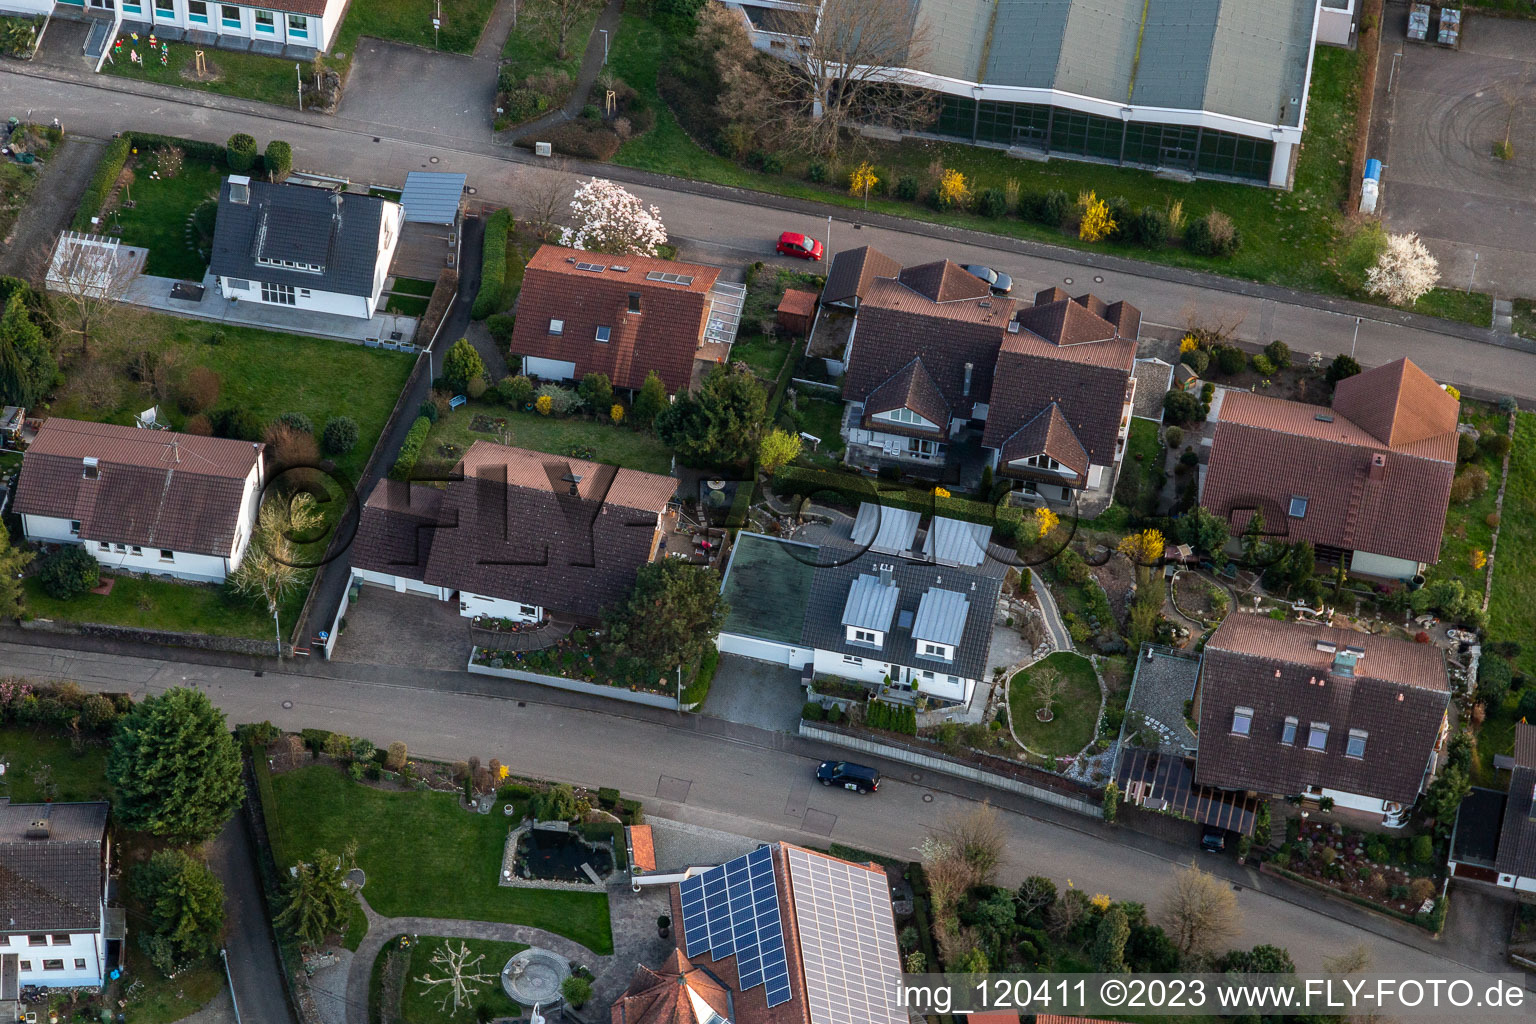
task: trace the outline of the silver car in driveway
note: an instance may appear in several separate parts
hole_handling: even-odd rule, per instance
[[[1005,295],[1011,293],[1013,282],[1010,276],[1006,274],[984,265],[965,265],[964,270],[988,283],[991,290],[994,294]]]

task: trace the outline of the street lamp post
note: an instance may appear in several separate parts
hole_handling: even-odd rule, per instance
[[[1355,355],[1356,343],[1358,339],[1358,334],[1362,318],[1357,316],[1354,330],[1352,340],[1350,356],[1353,359]]]
[[[301,65],[296,62],[295,65],[298,102],[298,109],[303,112],[302,97],[302,78]]]
[[[603,39],[604,51],[603,63],[605,66],[608,62],[609,50],[609,33],[607,29],[601,29],[597,30],[602,34]]]

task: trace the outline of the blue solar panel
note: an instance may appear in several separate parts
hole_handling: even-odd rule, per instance
[[[791,998],[771,847],[763,847],[750,854],[704,872],[680,884],[685,950],[690,957],[708,951],[714,961],[735,954],[740,988],[744,991],[766,984],[767,1005],[775,1006]]]

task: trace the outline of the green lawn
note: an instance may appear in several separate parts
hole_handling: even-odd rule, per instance
[[[142,971],[129,970],[124,979],[130,983],[137,981],[140,985],[127,998],[126,1019],[134,1024],[169,1024],[187,1017],[204,1006],[223,990],[225,982],[224,972],[217,958],[206,961],[170,979],[164,977],[141,955],[133,959],[142,966]]]
[[[514,412],[504,406],[472,401],[443,417],[434,425],[422,450],[422,460],[456,460],[476,440],[498,441],[496,434],[473,430],[471,425],[476,415],[506,420],[511,432],[510,443],[515,446],[557,455],[567,455],[574,446],[590,447],[595,452],[594,461],[664,475],[671,471],[671,452],[650,433],[634,431],[627,427],[602,424],[579,415],[561,419],[530,412]]]
[[[318,849],[339,850],[351,839],[358,843],[358,864],[368,875],[366,894],[371,905],[385,916],[420,916],[519,923],[546,929],[571,938],[601,956],[613,950],[606,894],[505,887],[496,884],[508,825],[500,814],[489,816],[465,814],[454,795],[427,791],[388,792],[353,783],[333,767],[316,765],[274,776],[275,814],[268,814],[268,825],[279,870]]]
[[[389,295],[386,305],[386,312],[405,316],[420,317],[424,315],[429,305],[429,298],[409,295]]]
[[[19,804],[45,801],[74,802],[107,798],[111,794],[105,779],[106,748],[88,741],[77,753],[63,735],[14,726],[0,729],[0,761],[7,765],[6,773],[0,780],[0,794]]]
[[[797,342],[784,340],[761,334],[752,334],[737,338],[731,349],[730,360],[744,362],[761,378],[765,381],[770,390],[785,362],[795,348]]]
[[[800,430],[820,439],[819,454],[834,455],[842,451],[845,446],[840,435],[841,422],[844,411],[843,402],[819,396],[823,393],[817,388],[813,393],[819,397],[809,397],[806,392],[813,392],[807,388],[800,393],[798,400],[798,410],[800,414]],[[810,442],[804,442],[804,453],[810,453]]]
[[[130,210],[121,202],[112,219],[122,227],[122,241],[149,248],[146,273],[151,275],[201,281],[208,262],[199,246],[211,244],[212,214],[198,214],[199,225],[193,226],[190,245],[188,239],[189,220],[195,209],[207,201],[216,210],[217,198],[224,169],[205,162],[186,160],[181,171],[173,178],[153,178],[150,174],[158,169],[158,161],[154,155],[141,153],[133,184],[122,195],[135,204]],[[209,231],[205,239],[201,233],[204,222]]]
[[[406,278],[396,278],[391,290],[393,293],[426,297],[430,298],[435,288],[436,281],[428,281]]]
[[[1512,332],[1525,338],[1536,338],[1536,300],[1522,299],[1512,300]]]
[[[203,82],[195,78],[195,45],[174,42],[169,44],[169,65],[161,66],[158,56],[149,57],[144,65],[130,63],[127,46],[115,63],[109,59],[100,70],[105,74],[233,96],[296,108],[298,103],[297,83],[293,60],[203,46],[205,60],[213,77]],[[141,53],[147,52],[147,46],[142,46]]]
[[[510,31],[504,44],[502,54],[505,63],[501,69],[511,80],[519,85],[531,77],[540,77],[563,70],[573,87],[579,74],[585,51],[601,8],[595,7],[572,28],[568,36],[566,60],[557,57],[557,41],[553,33],[546,32],[531,19],[522,19],[519,25]],[[497,131],[534,119],[526,116],[515,121],[509,116],[496,118]],[[568,91],[561,95],[547,95],[547,109],[557,109],[570,97]]]
[[[1075,755],[1094,738],[1100,706],[1100,693],[1093,665],[1088,659],[1070,652],[1057,652],[1015,675],[1010,683],[1009,698],[1014,732],[1031,751],[1051,757]],[[1034,682],[1045,670],[1060,673],[1063,683],[1061,693],[1053,705],[1054,719],[1047,723],[1039,722],[1034,712],[1043,705],[1035,693]]]
[[[351,56],[361,35],[434,49],[434,31],[432,23],[436,6],[433,0],[353,0],[333,45],[335,49]],[[438,50],[467,54],[472,52],[495,4],[495,0],[459,0],[453,4],[442,4],[442,25],[435,44]]]
[[[1471,556],[1476,549],[1487,553],[1491,549],[1493,529],[1486,519],[1494,510],[1503,460],[1483,456],[1481,452],[1471,461],[1489,473],[1490,486],[1483,494],[1466,503],[1453,503],[1448,507],[1439,561],[1425,571],[1429,581],[1445,578],[1459,579],[1472,593],[1481,595],[1486,581],[1486,569],[1473,568]],[[1482,433],[1506,431],[1507,416],[1488,406],[1464,400],[1461,405],[1461,420],[1472,424]],[[1513,506],[1506,504],[1506,513],[1512,511]]]
[[[368,930],[368,924],[366,916],[360,902],[354,901],[350,911],[348,925],[343,937],[343,945],[355,953]]]
[[[1163,447],[1159,424],[1147,419],[1133,417],[1130,424],[1127,446],[1115,492],[1115,505],[1125,510],[1148,516],[1154,512],[1158,494],[1152,489],[1164,460]]]
[[[26,606],[31,615],[38,618],[250,638],[275,642],[274,624],[264,605],[232,595],[225,588],[207,584],[178,583],[130,575],[118,575],[111,594],[104,597],[89,593],[62,602],[44,593],[35,575],[24,582]],[[291,628],[308,592],[302,587],[285,601],[279,615],[285,628]]]
[[[1490,327],[1492,323],[1492,296],[1486,293],[1465,291],[1458,289],[1436,288],[1418,300],[1412,310],[1417,313],[1465,322],[1482,327]]]
[[[514,1018],[521,1014],[521,1008],[507,996],[500,983],[500,971],[513,955],[529,947],[525,944],[476,939],[464,940],[421,936],[412,950],[401,1000],[399,1019],[410,1024],[471,1024],[479,1019]],[[491,975],[491,980],[480,988],[457,1013],[452,1012],[451,999],[446,1010],[440,1008],[446,986],[440,985],[429,988],[416,980],[424,976],[441,977],[443,972],[430,962],[434,953],[446,947],[457,950],[462,942],[470,950],[466,970]],[[481,1008],[488,1010],[491,1017],[476,1017]],[[478,957],[483,957],[475,967],[468,967]]]
[[[1529,676],[1536,676],[1536,576],[1536,519],[1531,513],[1536,507],[1536,414],[1522,412],[1518,414],[1494,574],[1494,582],[1489,610],[1488,636],[1495,640],[1514,640],[1522,644],[1522,652],[1515,661],[1518,670]]]

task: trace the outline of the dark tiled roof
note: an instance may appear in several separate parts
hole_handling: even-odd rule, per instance
[[[822,301],[828,303],[850,303],[862,299],[876,278],[894,278],[903,271],[900,263],[870,246],[863,246],[837,253],[832,260],[822,295]]]
[[[107,803],[15,804],[0,800],[0,932],[96,930],[100,925],[103,890],[102,843],[109,809]],[[41,818],[49,821],[48,838],[26,838],[30,825]]]
[[[588,373],[605,373],[616,388],[639,389],[651,369],[657,371],[670,394],[688,387],[710,304],[708,295],[721,272],[716,268],[638,256],[613,257],[547,245],[540,248],[528,263],[519,297],[511,347],[514,354],[574,362],[577,380]],[[647,280],[651,273],[666,273],[689,279],[688,283]],[[640,313],[628,313],[629,295],[640,295]],[[562,334],[550,334],[551,320],[563,321]],[[596,341],[599,326],[609,328],[609,341]],[[604,267],[601,272],[579,269],[577,264]]]
[[[1244,528],[1255,507],[1263,508],[1267,533],[1275,537],[1432,563],[1438,558],[1455,465],[1456,440],[1453,400],[1437,388],[1433,389],[1453,404],[1450,430],[1429,436],[1402,433],[1411,439],[1390,448],[1340,411],[1237,391],[1223,395],[1200,503]],[[1307,498],[1306,514],[1298,520],[1287,515],[1292,496]]]
[[[424,580],[433,541],[438,532],[435,527],[441,520],[443,490],[433,487],[386,479],[379,480],[365,503],[349,553],[354,568]]]
[[[946,259],[903,269],[897,276],[902,284],[935,302],[942,303],[970,299],[986,299],[990,293],[990,285],[958,265]]]
[[[880,429],[894,428],[924,436],[947,436],[950,419],[950,411],[941,392],[919,357],[915,357],[912,361],[871,392],[865,400],[864,407],[865,426],[872,426],[870,419],[873,415],[904,408],[921,415],[936,426],[931,430],[908,424],[879,424]]]
[[[1536,725],[1523,723],[1518,723],[1516,727],[1512,756],[1517,766],[1536,770]]]
[[[1313,785],[1409,804],[1417,797],[1450,698],[1442,653],[1434,647],[1340,629],[1281,622],[1257,615],[1235,614],[1228,617],[1206,645],[1200,674],[1197,783],[1269,794],[1298,794]],[[1321,642],[1364,649],[1352,676],[1333,671],[1334,655],[1316,647]],[[1306,749],[1309,729],[1313,721],[1330,726],[1324,752]],[[1344,751],[1352,729],[1368,732],[1364,758],[1349,758]],[[1245,737],[1230,732],[1236,707],[1252,708],[1251,732]],[[1286,716],[1297,718],[1297,735],[1292,746],[1280,742]]]
[[[1086,482],[1090,459],[1088,454],[1063,416],[1059,404],[1054,401],[1022,426],[1002,444],[1000,455],[1005,468],[1007,463],[1042,454],[1047,455],[1076,474],[1078,486]]]
[[[49,417],[25,454],[14,504],[14,512],[80,521],[82,539],[226,557],[231,554],[236,529],[242,518],[245,480],[260,457],[262,447],[248,442]],[[84,458],[98,459],[95,479],[86,478]]]
[[[1536,878],[1536,767],[1520,763],[1520,743],[1536,744],[1536,727],[1522,722],[1516,725],[1516,753],[1517,765],[1512,772],[1495,862],[1496,868],[1502,873],[1518,875],[1528,879]]]
[[[1367,431],[1381,443],[1397,449],[1428,439],[1455,433],[1459,417],[1459,403],[1406,357],[1338,382],[1333,397],[1333,408]]]
[[[1042,305],[1037,305],[1020,311],[1015,318],[1023,328],[1059,346],[1066,346],[1110,340],[1119,336],[1116,326],[1090,309],[1085,301],[1062,299]],[[1101,307],[1102,303],[1091,295],[1082,297]]]
[[[629,596],[639,566],[649,560],[659,518],[676,487],[673,478],[477,441],[464,455],[442,497],[438,521],[427,550],[424,578],[398,569],[378,568],[435,585],[491,597],[537,603],[553,611],[593,617]],[[408,553],[417,542],[420,520],[413,514],[400,514],[401,500],[381,484],[363,510],[358,536],[367,538],[366,559]],[[428,509],[430,498],[412,496],[402,504],[409,509]],[[570,474],[582,477],[575,496],[562,478]]]
[[[382,225],[387,209],[393,217],[398,206],[375,196],[334,192],[309,186],[251,181],[249,204],[231,203],[228,179],[221,188],[209,271],[218,276],[269,282],[356,296],[372,296]],[[320,274],[258,264],[258,257],[320,264],[324,269]]]
[[[853,347],[844,381],[844,397],[858,403],[918,356],[956,417],[970,418],[973,403],[987,402],[992,390],[993,370],[1006,325],[1016,306],[1011,299],[986,297],[939,303],[890,278],[876,280],[860,308]],[[965,364],[972,364],[970,393],[965,389]]]

